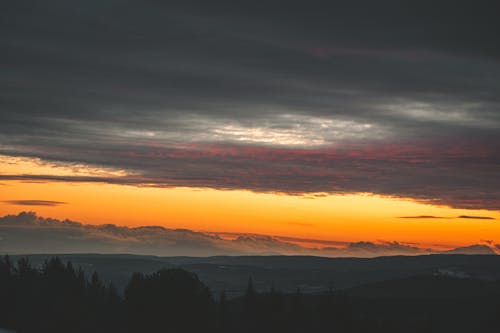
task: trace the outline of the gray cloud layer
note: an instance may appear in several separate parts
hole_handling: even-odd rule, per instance
[[[1,4],[0,61],[3,65],[0,81],[0,153],[15,156],[33,156],[55,161],[83,163],[129,170],[136,178],[91,180],[158,186],[201,186],[295,193],[314,192],[367,192],[407,197],[465,208],[500,209],[500,94],[500,52],[497,33],[500,29],[496,15],[499,6],[497,1],[409,1],[289,2],[267,1],[263,4],[223,1],[180,1],[58,0],[52,1],[18,0]],[[265,147],[257,152],[250,148]],[[51,179],[38,174],[38,179]]]
[[[24,212],[17,215],[8,215],[0,218],[0,253],[22,254],[33,253],[122,253],[170,256],[201,256],[224,255],[273,254],[300,255],[311,255],[335,257],[371,257],[387,255],[412,255],[437,253],[430,250],[394,241],[376,243],[365,241],[349,243],[296,239],[284,237],[276,237],[260,235],[234,234],[234,238],[222,238],[224,232],[220,235],[193,231],[185,229],[172,229],[156,226],[147,226],[132,228],[113,225],[89,225],[67,220],[60,220],[39,217],[33,213]],[[492,254],[496,244],[475,245],[450,251],[450,253]],[[338,243],[336,247],[313,248],[303,247],[292,241],[314,243],[326,245]]]

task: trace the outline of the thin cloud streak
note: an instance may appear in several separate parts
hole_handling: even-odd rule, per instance
[[[415,216],[405,216],[399,217],[397,218],[408,219],[469,219],[490,220],[495,220],[495,218],[494,217],[484,216],[478,216],[462,215],[455,217],[444,217],[428,215],[419,215]]]
[[[45,200],[6,200],[2,202],[12,205],[31,206],[51,206],[49,207],[69,204],[66,202],[57,201]]]
[[[408,219],[449,219],[449,217],[444,217],[428,215],[419,215],[415,216],[402,216],[397,218]]]
[[[487,216],[472,216],[466,215],[462,215],[457,218],[464,219],[472,219],[489,220],[495,220],[495,218]]]

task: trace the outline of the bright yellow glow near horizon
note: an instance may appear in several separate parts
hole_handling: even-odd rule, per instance
[[[468,245],[490,240],[500,243],[500,213],[496,211],[466,210],[435,206],[414,201],[363,194],[316,196],[296,196],[268,193],[257,193],[239,190],[221,190],[194,188],[157,188],[91,183],[51,182],[27,182],[10,180],[0,182],[0,215],[16,214],[22,211],[33,211],[41,216],[62,219],[66,218],[86,224],[101,224],[110,223],[127,226],[158,225],[170,228],[185,228],[197,231],[248,233],[339,241],[393,241],[417,243],[423,247],[450,247]],[[118,170],[101,170],[77,166],[63,167],[32,161],[0,158],[0,174],[24,174],[43,173],[47,174],[104,173],[115,175],[123,173]],[[67,204],[55,206],[20,206],[7,202],[14,200],[42,200],[67,202]],[[490,216],[496,220],[456,219],[459,215]],[[399,217],[423,215],[446,217],[446,219],[404,219]]]
[[[450,218],[462,215],[490,216],[500,219],[499,212],[465,210],[427,205],[411,201],[368,195],[339,195],[311,198],[296,196],[257,193],[233,190],[229,191],[189,188],[151,188],[104,184],[55,182],[31,183],[16,181],[4,181],[1,187],[0,202],[0,215],[15,214],[21,211],[34,211],[41,216],[62,219],[66,218],[87,224],[101,224],[110,223],[129,226],[150,225],[159,225],[170,228],[186,228],[199,231],[251,233],[342,241],[388,241],[415,242],[427,247],[469,245],[486,239],[500,241],[500,229],[495,220],[474,220]],[[48,200],[67,202],[67,204],[56,206],[23,206],[13,205],[5,201],[25,199]],[[451,219],[403,219],[399,216],[433,215],[447,217]]]

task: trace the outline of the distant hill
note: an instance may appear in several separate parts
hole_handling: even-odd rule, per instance
[[[122,290],[133,272],[153,272],[162,268],[180,267],[196,273],[204,283],[210,287],[217,295],[222,289],[230,296],[239,295],[245,290],[249,275],[253,278],[256,290],[266,291],[273,287],[286,292],[293,292],[298,288],[305,293],[315,293],[333,289],[344,289],[372,283],[415,276],[431,276],[468,277],[479,280],[489,280],[500,279],[500,255],[435,255],[380,257],[376,258],[333,258],[302,256],[227,256],[205,257],[163,257],[130,255],[62,254],[61,258],[66,261],[71,261],[76,266],[80,266],[88,273],[96,271],[107,281],[112,281],[118,289]],[[29,255],[31,261],[36,265],[40,265],[46,259],[54,255]]]

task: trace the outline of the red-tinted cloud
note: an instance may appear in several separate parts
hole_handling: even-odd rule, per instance
[[[451,142],[440,140],[423,140],[417,143],[407,144],[348,145],[310,149],[204,144],[196,144],[171,146],[145,145],[123,146],[107,149],[98,148],[81,150],[74,148],[60,151],[54,146],[52,151],[30,146],[33,155],[41,155],[46,159],[59,160],[68,155],[79,162],[129,170],[131,175],[118,177],[98,176],[10,175],[0,175],[0,179],[97,182],[143,186],[170,187],[177,186],[206,187],[220,189],[243,189],[260,192],[278,192],[292,194],[325,193],[335,194],[356,193],[371,193],[390,196],[411,198],[425,202],[463,208],[500,210],[500,179],[497,174],[500,169],[499,144],[489,141]]]

